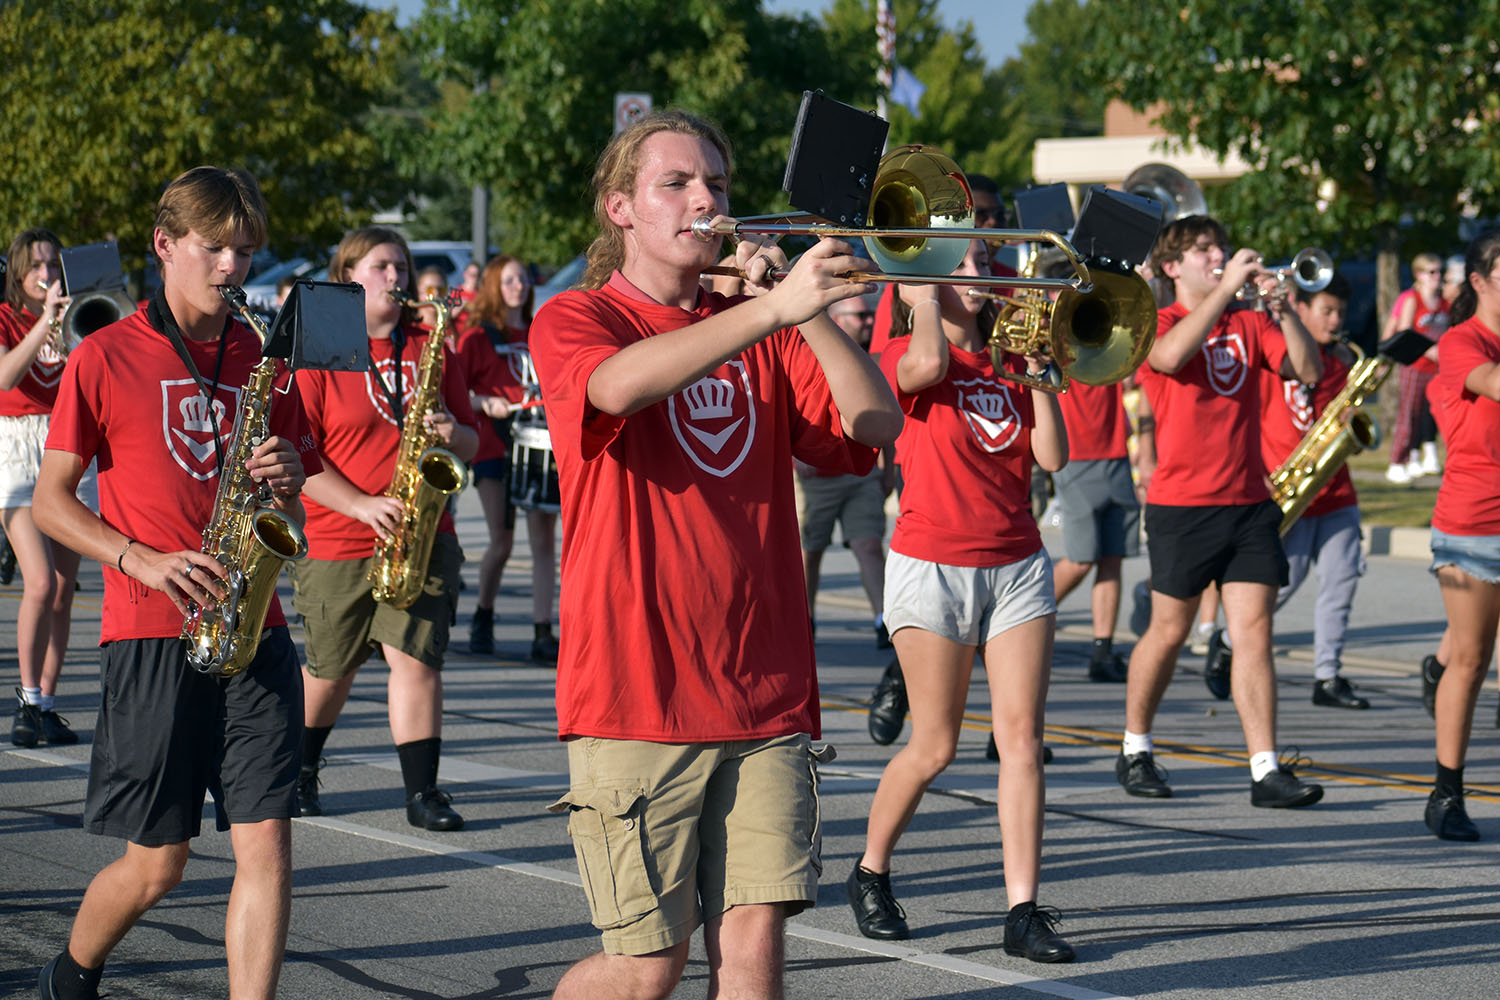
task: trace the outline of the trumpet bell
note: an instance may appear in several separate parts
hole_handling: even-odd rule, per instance
[[[1302,250],[1294,257],[1291,267],[1292,279],[1300,289],[1306,293],[1311,294],[1324,290],[1330,284],[1334,271],[1333,260],[1327,252],[1319,248],[1310,247]]]
[[[1145,360],[1154,342],[1157,328],[1157,308],[1149,284],[1133,271],[1110,270],[1097,262],[1089,262],[1094,281],[1094,290],[1086,294],[1073,291],[1062,291],[1053,309],[1051,319],[1055,340],[1069,356],[1059,360],[1070,379],[1092,386],[1113,385],[1135,372]]]
[[[967,229],[973,226],[972,196],[966,178],[952,159],[929,145],[908,145],[889,151],[881,160],[872,190],[871,225],[878,230],[942,228]],[[893,235],[865,236],[866,250],[882,271],[922,275],[948,275],[958,267],[969,247],[962,239],[927,238]]]

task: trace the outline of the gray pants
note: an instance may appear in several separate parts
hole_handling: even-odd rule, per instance
[[[1277,593],[1276,610],[1284,606],[1306,578],[1313,563],[1317,564],[1318,584],[1314,618],[1315,673],[1318,680],[1332,679],[1339,672],[1349,617],[1358,581],[1367,568],[1361,545],[1360,509],[1355,504],[1320,516],[1300,518],[1282,540],[1290,568],[1288,583]]]

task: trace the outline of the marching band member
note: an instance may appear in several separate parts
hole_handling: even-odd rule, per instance
[[[102,697],[83,816],[85,830],[127,840],[124,855],[97,874],[82,899],[66,949],[42,969],[39,995],[45,999],[94,998],[107,955],[136,922],[182,880],[191,839],[199,833],[206,790],[213,793],[219,830],[229,830],[236,864],[224,930],[231,998],[274,998],[284,951],[291,905],[291,818],[295,813],[302,693],[295,650],[278,602],[272,597],[256,657],[244,671],[226,678],[190,670],[181,633],[190,601],[205,607],[226,596],[226,568],[199,549],[214,512],[225,449],[232,445],[239,391],[262,356],[259,338],[229,317],[219,286],[241,284],[266,233],[266,208],[254,179],[244,172],[197,166],[167,185],[158,206],[152,244],[164,283],[145,309],[90,334],[72,353],[59,391],[36,492],[36,519],[41,530],[104,566],[101,654]],[[245,467],[271,487],[276,509],[301,521],[304,475],[320,467],[295,386],[271,396],[270,437],[256,446]],[[99,516],[74,495],[84,470],[98,456]]]
[[[0,518],[23,577],[23,590],[17,613],[16,632],[21,684],[10,740],[16,746],[76,744],[78,737],[56,711],[54,699],[68,643],[79,555],[39,532],[32,517],[33,491],[40,468],[49,421],[66,359],[57,349],[52,328],[69,301],[62,293],[59,238],[44,228],[24,230],[10,246],[0,318]]]
[[[307,480],[309,557],[293,565],[294,605],[303,616],[306,639],[306,732],[298,791],[304,815],[322,815],[318,789],[322,750],[351,689],[357,672],[378,645],[388,668],[388,719],[404,779],[408,823],[428,830],[456,830],[463,824],[447,793],[436,787],[441,745],[442,671],[456,600],[461,556],[450,513],[442,513],[422,595],[406,610],[376,602],[369,577],[377,539],[396,531],[404,515],[401,500],[387,496],[411,400],[421,375],[418,365],[428,335],[390,293],[411,297],[411,257],[403,237],[393,230],[373,225],[347,234],[334,253],[328,280],[362,284],[372,366],[368,372],[304,371],[297,376],[324,462],[323,472]],[[478,440],[462,372],[449,351],[440,389],[445,410],[420,416],[452,452],[465,462],[474,455]]]
[[[1009,911],[1003,927],[1005,952],[1042,963],[1072,960],[1074,950],[1055,933],[1056,910],[1037,908],[1043,819],[1042,728],[1056,613],[1050,564],[1029,505],[1032,457],[1051,472],[1067,464],[1067,437],[1055,394],[1017,388],[995,376],[985,341],[994,322],[994,305],[959,288],[904,284],[892,309],[894,325],[912,334],[889,341],[880,362],[908,418],[896,449],[906,479],[886,570],[886,620],[904,675],[912,723],[910,740],[885,768],[869,814],[865,850],[845,884],[859,929],[868,938],[905,939],[909,928],[890,887],[891,854],[930,784],[954,758],[976,652],[984,656],[999,756],[999,813]],[[956,274],[990,275],[989,251],[984,241],[974,240]],[[987,511],[977,526],[968,511]]]
[[[1152,592],[1150,624],[1131,654],[1127,686],[1126,725],[1115,775],[1129,795],[1168,798],[1172,792],[1153,757],[1152,723],[1194,619],[1199,596],[1210,582],[1218,582],[1234,655],[1233,696],[1251,758],[1251,805],[1267,807],[1303,807],[1321,799],[1322,786],[1302,782],[1276,755],[1276,689],[1271,647],[1272,608],[1277,588],[1287,583],[1287,561],[1279,538],[1280,508],[1270,499],[1260,447],[1260,382],[1255,370],[1262,368],[1308,383],[1319,380],[1322,365],[1316,347],[1294,312],[1272,304],[1272,313],[1230,309],[1246,282],[1265,273],[1256,252],[1246,247],[1227,257],[1227,233],[1215,219],[1192,215],[1166,225],[1151,254],[1153,268],[1173,281],[1177,300],[1159,312],[1157,340],[1138,376],[1156,419],[1157,465],[1148,489],[1146,509]]]
[[[1465,279],[1451,310],[1454,324],[1439,341],[1438,373],[1428,393],[1449,452],[1432,519],[1433,572],[1439,581],[1448,620],[1443,649],[1443,667],[1435,698],[1437,777],[1425,811],[1425,823],[1434,835],[1445,840],[1474,841],[1481,837],[1464,806],[1463,774],[1476,702],[1494,654],[1500,611],[1500,492],[1495,488],[1500,479],[1500,231],[1491,230],[1474,239],[1466,254]]]
[[[559,734],[568,744],[571,789],[553,808],[566,812],[581,868],[604,875],[584,882],[594,923],[603,933],[604,950],[573,966],[558,983],[555,998],[662,997],[671,992],[683,973],[694,928],[703,924],[711,995],[781,996],[783,920],[816,901],[819,857],[813,740],[820,729],[812,639],[804,592],[791,476],[793,457],[829,471],[865,473],[900,428],[901,414],[869,356],[822,315],[829,304],[873,289],[838,275],[866,266],[840,241],[821,240],[774,286],[765,277],[786,255],[746,239],[736,255],[758,297],[730,300],[700,288],[700,272],[718,259],[721,240],[695,237],[694,219],[727,212],[729,145],[716,128],[682,111],[649,113],[616,135],[602,155],[593,180],[599,228],[580,291],[563,292],[541,309],[531,338],[563,489],[562,639],[556,684]],[[619,837],[646,851],[611,850]]]

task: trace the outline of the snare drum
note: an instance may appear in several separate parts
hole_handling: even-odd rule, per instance
[[[560,492],[556,466],[554,462],[549,430],[543,423],[517,423],[512,426],[512,448],[509,493],[512,504],[518,508],[556,513],[560,513]]]

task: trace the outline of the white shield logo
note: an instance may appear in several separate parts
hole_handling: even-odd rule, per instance
[[[207,481],[217,476],[216,434],[222,446],[233,429],[228,420],[238,405],[239,389],[232,386],[218,386],[211,406],[193,379],[161,381],[163,431],[168,450],[175,462],[189,474],[200,481]]]
[[[1284,399],[1290,413],[1293,425],[1297,430],[1306,432],[1312,426],[1314,419],[1314,409],[1312,395],[1308,386],[1300,382],[1294,380],[1284,382]]]
[[[726,366],[730,377],[706,376],[668,399],[668,414],[672,429],[680,445],[698,467],[717,477],[725,478],[737,469],[748,454],[753,442],[756,423],[756,409],[747,368],[742,361],[729,361]]]
[[[1248,371],[1248,354],[1243,340],[1239,334],[1230,333],[1206,341],[1202,348],[1207,365],[1209,385],[1221,396],[1233,396],[1245,382]]]
[[[393,358],[372,363],[365,375],[367,395],[377,413],[387,422],[394,426],[399,426],[391,407],[391,394],[396,391],[395,362]],[[404,411],[409,405],[414,392],[418,369],[417,360],[403,359],[401,374],[402,407]],[[376,383],[377,377],[383,385]]]
[[[1010,390],[1003,382],[984,379],[954,381],[959,391],[958,406],[981,447],[988,452],[996,453],[1004,450],[1016,440],[1021,430],[1021,420]]]
[[[60,355],[49,339],[39,350],[30,368],[30,375],[41,387],[50,388],[58,384],[65,366],[65,358]]]

